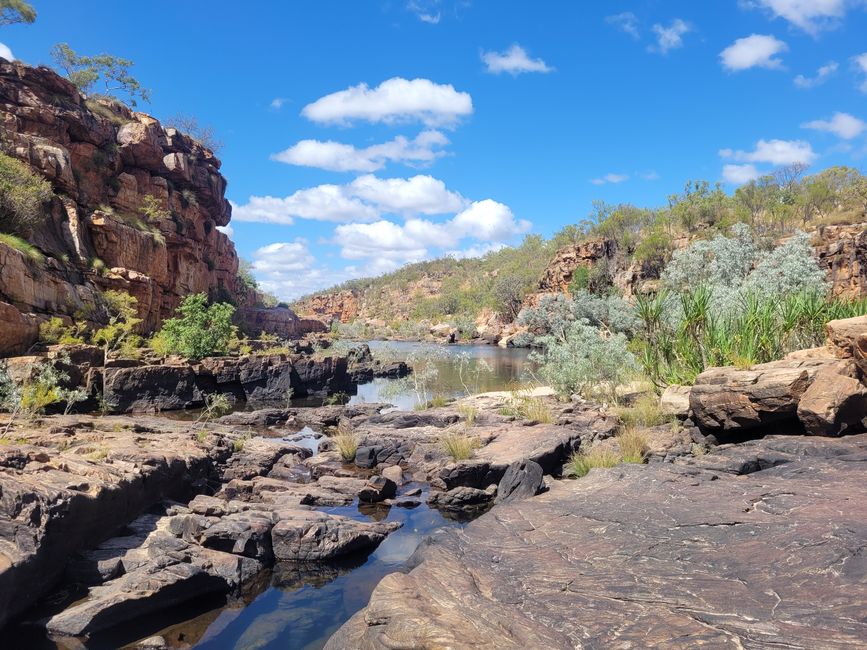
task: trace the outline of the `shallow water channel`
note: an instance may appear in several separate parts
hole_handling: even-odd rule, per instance
[[[135,622],[75,645],[56,644],[43,638],[27,640],[27,648],[85,648],[97,650],[122,647],[152,635],[162,635],[169,648],[199,648],[203,650],[308,650],[321,648],[337,628],[366,605],[374,587],[386,574],[407,569],[407,561],[422,541],[438,529],[463,526],[466,522],[448,518],[427,505],[427,485],[411,484],[401,487],[401,494],[416,487],[422,490],[420,505],[413,509],[354,503],[348,506],[319,508],[324,511],[363,521],[401,521],[403,527],[389,535],[381,545],[369,554],[356,555],[337,562],[309,564],[279,563],[239,598],[205,598]],[[528,364],[526,350],[500,348],[493,346],[431,346],[438,356],[436,377],[431,384],[430,394],[456,396],[465,393],[466,373],[461,377],[455,362],[459,355],[468,355],[474,363],[482,360],[488,369],[473,377],[471,391],[512,390],[522,381]],[[350,403],[388,402],[401,409],[411,410],[422,398],[412,389],[395,391],[391,379],[377,379],[358,388]],[[388,353],[400,358],[423,349],[431,344],[374,341],[369,343],[375,354],[389,348]],[[318,432],[306,428],[300,432],[288,433],[286,437],[316,449]]]

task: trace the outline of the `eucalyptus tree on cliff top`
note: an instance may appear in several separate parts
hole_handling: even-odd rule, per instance
[[[103,85],[103,93],[114,98],[118,92],[126,94],[131,106],[136,106],[136,97],[148,103],[150,99],[150,91],[142,87],[139,81],[129,73],[129,68],[135,64],[130,60],[103,53],[95,56],[85,56],[77,54],[67,43],[59,43],[52,48],[51,55],[57,65],[74,85],[85,95],[91,94],[97,83],[101,80]]]
[[[35,21],[37,14],[33,6],[23,0],[0,0],[0,26],[4,26],[19,23],[25,23],[29,24]]]

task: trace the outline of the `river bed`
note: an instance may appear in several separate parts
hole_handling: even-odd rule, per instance
[[[265,573],[240,598],[210,597],[144,618],[73,646],[62,640],[55,643],[40,634],[12,637],[27,643],[26,647],[36,649],[84,648],[99,650],[123,647],[155,634],[164,637],[167,649],[198,648],[205,650],[310,650],[322,647],[335,630],[366,605],[375,586],[388,573],[407,570],[407,562],[422,541],[440,528],[464,526],[466,522],[449,518],[427,505],[427,485],[419,483],[401,487],[402,492],[419,487],[421,504],[412,509],[354,503],[348,506],[319,508],[324,511],[363,521],[400,521],[403,525],[369,554],[356,554],[338,562],[307,564],[281,563]],[[456,397],[466,393],[514,389],[527,380],[527,350],[507,349],[483,345],[449,346],[421,343],[369,341],[373,354],[401,358],[420,353],[433,355],[436,374],[421,394],[408,382],[382,378],[359,386],[349,403],[387,402],[402,410],[413,410],[419,403],[435,396]],[[286,435],[317,453],[319,432],[308,428]],[[307,399],[293,401],[293,406],[320,404]],[[463,357],[463,371],[457,370]],[[195,416],[188,412],[183,419]]]

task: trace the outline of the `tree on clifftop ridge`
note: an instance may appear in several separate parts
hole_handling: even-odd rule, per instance
[[[22,0],[0,0],[0,26],[3,26],[20,23],[32,23],[35,21],[37,14],[35,10],[29,3]]]
[[[74,52],[67,43],[59,43],[52,48],[51,55],[57,65],[74,85],[85,95],[89,95],[99,80],[103,82],[103,93],[114,97],[117,92],[126,93],[132,107],[136,106],[136,97],[146,102],[150,101],[150,91],[142,87],[139,81],[129,74],[129,68],[134,65],[133,61],[106,54],[91,56],[82,56]]]

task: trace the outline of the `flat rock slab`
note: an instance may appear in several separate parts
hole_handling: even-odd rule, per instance
[[[410,574],[391,573],[375,588],[368,607],[358,613],[331,638],[325,648],[622,648],[862,648],[867,635],[867,563],[863,549],[867,546],[867,480],[867,434],[838,439],[774,437],[730,447],[682,464],[624,465],[608,470],[595,470],[577,481],[553,481],[552,489],[543,495],[495,508],[462,530],[443,533],[422,552],[421,562]]]

